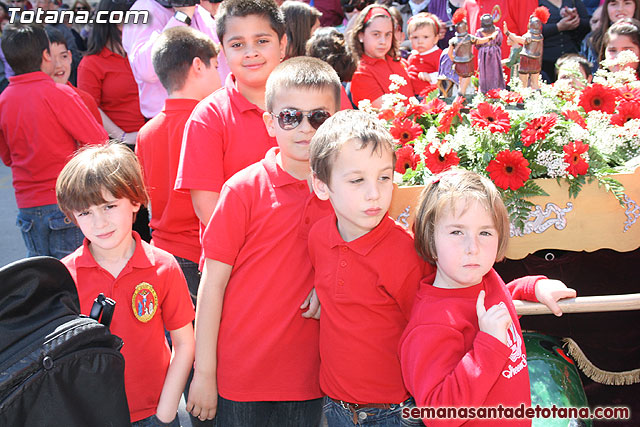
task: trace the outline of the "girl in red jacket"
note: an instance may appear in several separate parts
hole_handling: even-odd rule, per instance
[[[408,325],[400,341],[399,351],[405,384],[419,407],[441,408],[446,407],[465,407],[467,412],[458,412],[458,418],[433,418],[428,420],[428,426],[476,425],[484,422],[474,415],[479,407],[529,407],[531,403],[526,355],[521,331],[512,298],[539,301],[546,304],[557,316],[562,314],[556,302],[559,298],[574,297],[576,293],[561,282],[538,276],[529,276],[515,281],[506,286],[492,267],[494,263],[504,257],[509,236],[508,214],[496,188],[490,180],[470,171],[454,169],[437,176],[425,186],[415,223],[415,244],[419,254],[427,261],[436,265],[437,271],[422,280]],[[505,419],[506,424],[530,426],[531,419]]]

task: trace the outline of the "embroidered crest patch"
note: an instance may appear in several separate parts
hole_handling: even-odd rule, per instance
[[[151,320],[157,311],[158,301],[157,295],[152,285],[146,282],[142,282],[136,286],[132,298],[132,309],[135,317],[141,322],[145,323]]]

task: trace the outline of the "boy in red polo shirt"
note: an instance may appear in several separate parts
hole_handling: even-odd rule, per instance
[[[72,57],[71,52],[68,47],[63,35],[60,31],[52,27],[44,27],[50,42],[51,55],[56,59],[56,66],[51,76],[56,83],[69,86],[80,96],[83,102],[100,125],[102,125],[102,119],[97,104],[91,95],[85,91],[74,86],[69,81],[69,77],[71,73]]]
[[[9,64],[16,73],[0,97],[0,155],[4,163],[12,168],[13,181],[18,209],[17,225],[21,229],[28,256],[46,255],[61,258],[74,251],[82,242],[82,232],[56,207],[55,182],[60,171],[71,156],[81,145],[104,143],[109,136],[97,122],[72,88],[57,84],[50,77],[57,65],[51,54],[49,41],[44,29],[37,25],[10,24],[4,28],[2,36],[2,49]]]
[[[124,340],[122,351],[125,360],[125,387],[133,427],[166,426],[179,427],[177,411],[180,398],[193,363],[194,347],[193,327],[194,311],[183,275],[173,255],[145,243],[132,228],[135,213],[148,201],[139,164],[133,152],[123,144],[115,143],[81,150],[63,169],[57,181],[56,192],[60,208],[79,226],[86,237],[82,246],[62,260],[70,272],[77,286],[81,312],[88,315],[96,296],[101,292],[118,303],[109,329]],[[164,334],[165,328],[171,333],[172,346],[170,350]]]
[[[398,343],[412,309],[414,297],[425,268],[430,269],[416,254],[411,235],[387,215],[391,200],[395,159],[392,137],[376,118],[357,110],[340,112],[329,119],[312,140],[310,157],[314,190],[320,199],[331,201],[335,214],[318,221],[309,233],[309,253],[315,272],[315,288],[322,307],[320,322],[320,385],[328,398],[325,413],[330,426],[352,426],[360,421],[373,425],[384,420],[385,425],[411,425],[411,420],[401,420],[401,409],[413,403],[403,384],[400,365],[396,352]]]
[[[186,126],[175,189],[190,191],[195,211],[204,227],[208,223],[216,205],[223,183],[238,171],[262,159],[267,151],[277,143],[268,133],[262,118],[264,110],[265,85],[270,73],[284,57],[287,43],[283,16],[274,0],[229,0],[222,3],[216,15],[216,30],[229,66],[231,73],[226,79],[225,86],[208,97],[196,107]]]
[[[239,172],[225,183],[215,210],[203,237],[203,245],[206,258],[198,298],[196,321],[196,361],[187,409],[202,419],[216,417],[219,426],[317,426],[320,420],[323,395],[319,386],[318,322],[310,318],[313,310],[303,312],[312,296],[313,276],[306,248],[308,231],[316,221],[331,212],[331,205],[318,199],[310,188],[309,143],[316,130],[340,105],[340,80],[331,66],[317,58],[295,57],[284,62],[273,71],[266,85],[266,111],[263,117],[269,134],[277,139],[278,146],[269,150],[264,159]]]
[[[174,27],[164,31],[156,41],[152,50],[152,62],[156,73],[169,96],[166,100],[162,111],[142,127],[138,133],[135,150],[142,166],[146,186],[149,192],[151,217],[149,224],[152,230],[152,244],[173,254],[182,268],[194,303],[196,298],[200,275],[198,267],[201,251],[199,232],[199,221],[194,211],[189,194],[174,190],[176,176],[185,124],[198,102],[220,87],[220,81],[217,69],[218,48],[208,36],[189,27]]]

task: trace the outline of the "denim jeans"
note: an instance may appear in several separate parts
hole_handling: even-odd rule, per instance
[[[403,403],[391,405],[390,409],[367,408],[365,407],[356,411],[357,424],[354,424],[354,413],[327,397],[323,409],[329,427],[352,427],[356,425],[360,426],[393,427],[418,426],[424,426],[422,419],[402,418],[402,409],[416,407],[413,398],[409,398]]]
[[[196,303],[197,291],[198,291],[201,274],[198,268],[198,263],[192,261],[184,258],[179,257],[174,255],[185,277],[189,290],[194,305],[194,307]]]
[[[134,427],[180,427],[180,423],[177,413],[175,418],[169,423],[165,423],[158,419],[155,414],[153,415],[138,421],[132,423],[131,426]]]
[[[255,402],[240,402],[228,400],[218,396],[218,409],[216,417],[217,426],[222,427],[230,426],[237,427],[318,427],[320,422],[322,413],[322,398],[304,401],[277,401]]]
[[[19,208],[16,224],[20,229],[27,249],[27,257],[42,256],[51,256],[60,259],[76,250],[82,244],[84,236],[78,227],[72,222],[59,210],[58,206],[54,204],[28,208]]]

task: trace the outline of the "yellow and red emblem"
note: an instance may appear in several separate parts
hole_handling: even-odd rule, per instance
[[[157,311],[158,303],[158,297],[152,285],[146,282],[142,282],[136,286],[132,298],[132,308],[134,316],[141,322],[145,323],[151,320]]]

